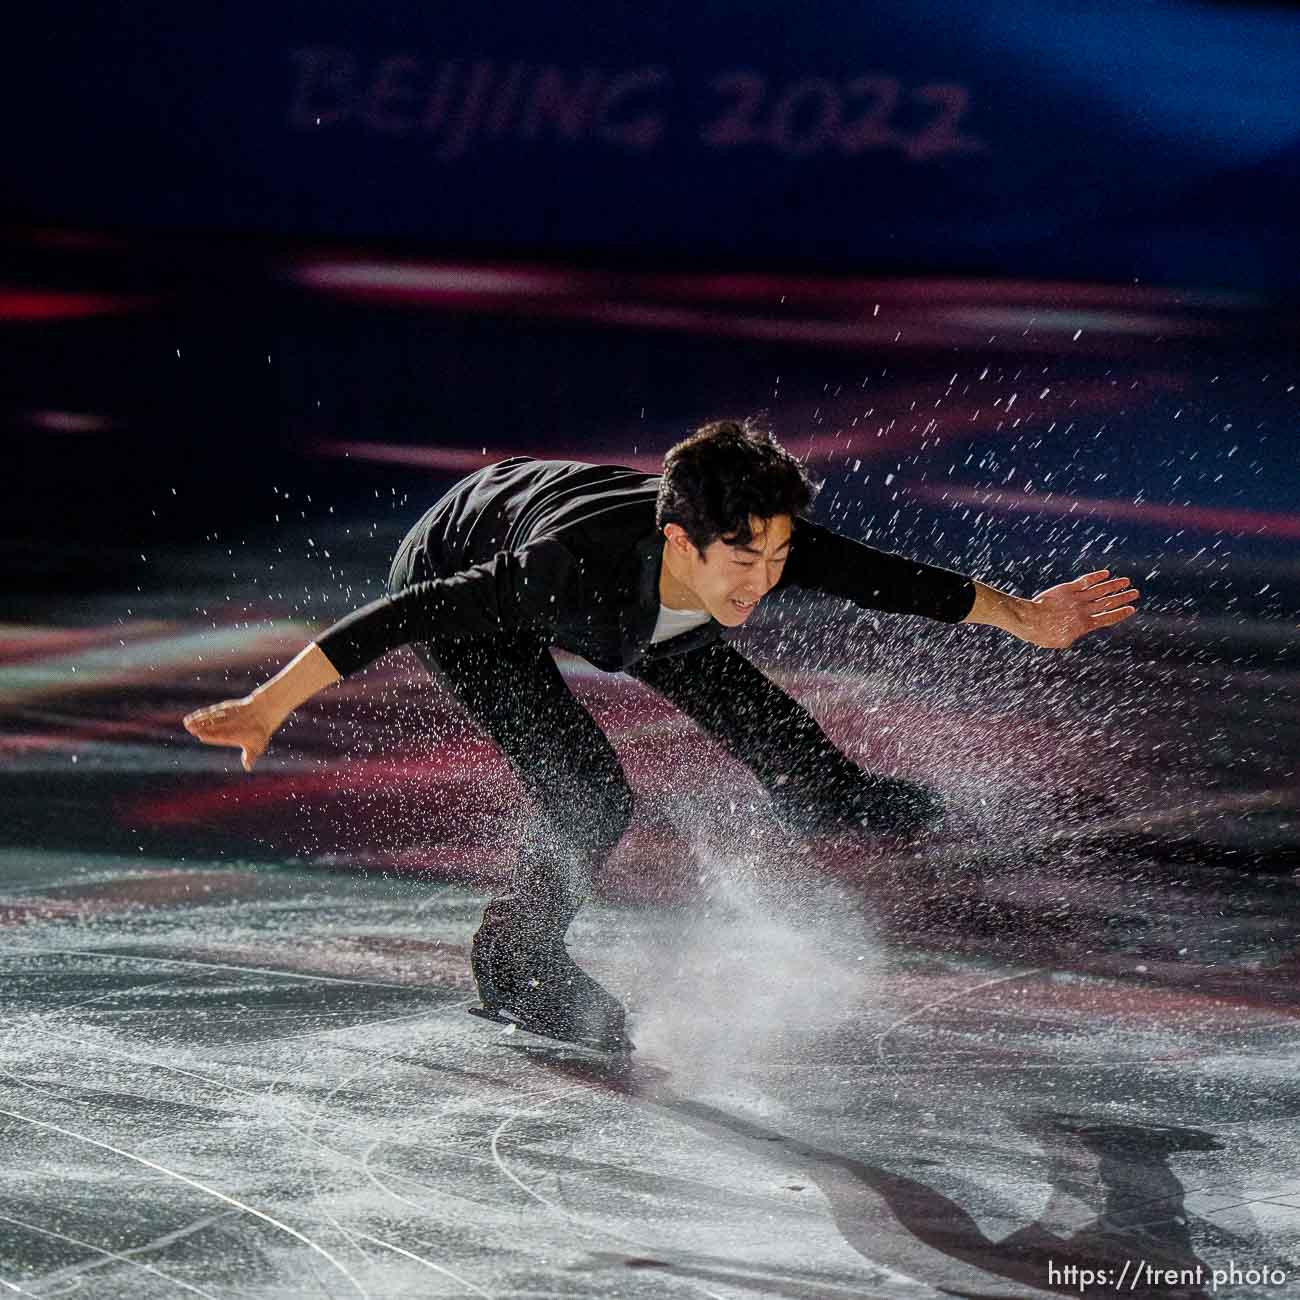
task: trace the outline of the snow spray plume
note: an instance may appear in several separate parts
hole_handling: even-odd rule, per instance
[[[645,1052],[673,1064],[674,1075],[701,1088],[733,1083],[746,1072],[767,1067],[795,1066],[814,1046],[816,1039],[852,1017],[872,995],[882,958],[864,918],[843,891],[800,870],[797,856],[787,851],[776,863],[769,854],[721,854],[696,848],[706,895],[666,919],[641,963],[638,985],[647,991],[636,1007],[635,1038]]]

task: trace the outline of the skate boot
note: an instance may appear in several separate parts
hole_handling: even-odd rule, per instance
[[[906,780],[867,773],[853,767],[848,774],[838,774],[815,788],[793,783],[772,792],[772,805],[778,821],[789,836],[804,836],[858,830],[904,842],[932,835],[944,819],[944,803],[931,789]]]
[[[513,1024],[529,1032],[610,1052],[627,1052],[634,1047],[625,1034],[625,1010],[616,998],[578,967],[568,953],[561,937],[523,938],[516,929],[485,921],[473,939],[470,964],[483,1005],[469,1008],[470,1013],[503,1024]]]

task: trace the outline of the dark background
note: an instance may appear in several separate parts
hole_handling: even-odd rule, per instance
[[[521,0],[55,3],[5,13],[0,38],[0,1007],[0,1290],[171,1300],[175,1295],[934,1295],[1079,1294],[1078,1268],[1111,1270],[1090,1294],[1282,1296],[1300,1271],[1296,1040],[1300,834],[1300,459],[1297,455],[1300,13],[1294,5],[1123,0],[525,4]],[[824,483],[818,517],[872,543],[950,565],[1025,594],[1100,567],[1128,574],[1142,591],[1141,615],[1056,655],[1003,636],[785,596],[764,603],[737,640],[859,763],[933,785],[950,817],[923,849],[845,835],[786,851],[752,777],[648,689],[560,655],[565,678],[611,739],[637,798],[635,816],[570,935],[577,958],[629,1005],[639,1051],[627,1069],[470,1020],[469,936],[535,814],[508,766],[404,649],[299,708],[251,775],[181,730],[187,711],[252,689],[333,620],[380,592],[397,540],[449,482],[516,451],[653,465],[700,421],[762,413]],[[1138,1265],[1203,1270],[1199,1288],[1138,1284]],[[1207,1281],[1227,1266],[1272,1270],[1264,1284]]]
[[[1240,848],[1267,821],[1253,861],[1285,866],[1293,811],[1300,473],[1295,452],[1300,16],[1286,5],[1152,4],[692,6],[352,5],[232,5],[201,16],[158,5],[55,5],[15,26],[0,56],[9,177],[0,208],[0,420],[6,447],[0,545],[6,606],[2,697],[11,763],[140,741],[188,763],[178,712],[254,681],[312,631],[379,592],[395,541],[446,485],[476,465],[517,451],[648,465],[703,419],[762,413],[825,482],[819,517],[854,534],[1027,593],[1099,566],[1130,574],[1143,591],[1143,617],[1055,666],[1020,670],[1019,650],[929,645],[927,628],[825,636],[812,660],[857,680],[865,645],[887,644],[869,666],[899,693],[928,671],[965,707],[1036,707],[1052,673],[1084,683],[1049,711],[1062,792],[1080,773],[1084,703],[1116,729],[1151,728],[1128,768],[1091,774],[1162,805],[1211,779],[1217,831]],[[10,822],[13,835],[75,833],[50,803]],[[306,851],[323,837],[291,831],[270,840],[275,853]],[[755,627],[779,666],[791,653],[777,623]],[[349,703],[360,744],[368,714],[364,684]],[[349,761],[327,728],[318,756]]]

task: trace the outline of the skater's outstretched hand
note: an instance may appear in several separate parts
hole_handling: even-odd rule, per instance
[[[1035,646],[1056,649],[1068,648],[1087,633],[1116,625],[1134,615],[1139,593],[1126,577],[1112,577],[1108,570],[1099,570],[1047,589],[1029,600],[1013,596],[977,582],[974,606],[965,621],[995,626]]]
[[[262,714],[254,695],[239,699],[232,699],[191,712],[182,720],[186,730],[203,743],[240,749],[242,766],[245,771],[250,771],[269,743],[272,729]]]
[[[1127,577],[1111,577],[1109,571],[1102,569],[1038,593],[1031,602],[1030,634],[1023,637],[1036,645],[1048,648],[1066,648],[1088,633],[1120,623],[1133,615],[1139,594]]]
[[[322,650],[314,643],[308,646],[277,674],[245,697],[226,701],[191,712],[182,721],[186,729],[203,743],[239,748],[244,771],[250,771],[269,743],[270,738],[292,711],[318,691],[339,680],[339,674]]]

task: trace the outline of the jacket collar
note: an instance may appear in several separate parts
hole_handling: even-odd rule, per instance
[[[721,625],[711,618],[707,623],[654,646],[651,641],[660,609],[659,582],[664,543],[662,535],[656,531],[640,540],[634,549],[630,580],[624,589],[628,595],[621,616],[622,658],[625,666],[643,657],[679,653],[716,639],[721,635]]]

